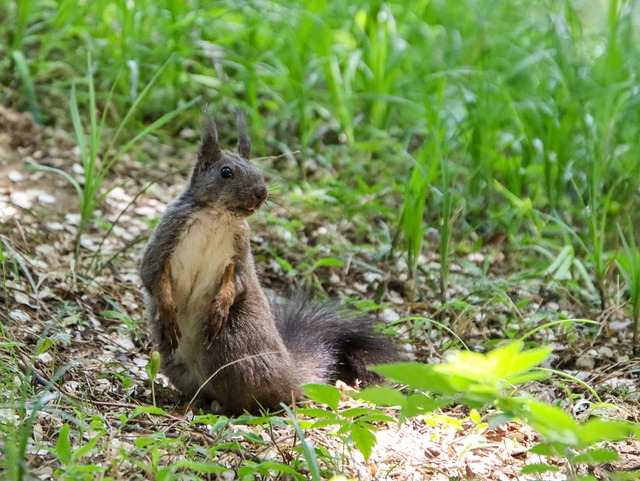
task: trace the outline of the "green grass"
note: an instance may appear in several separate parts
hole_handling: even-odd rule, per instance
[[[522,316],[510,293],[511,285],[520,281],[556,288],[595,313],[618,303],[618,289],[629,303],[625,312],[634,322],[634,346],[637,354],[640,294],[637,228],[640,223],[640,8],[636,0],[571,1],[418,0],[408,8],[405,1],[253,0],[247,2],[191,0],[135,1],[6,0],[0,7],[0,103],[32,112],[36,121],[74,132],[81,155],[84,181],[65,174],[75,188],[82,213],[75,254],[80,254],[80,239],[111,187],[119,183],[110,170],[127,150],[136,161],[159,162],[152,152],[143,152],[138,141],[148,133],[163,144],[180,144],[178,132],[197,126],[199,111],[189,106],[199,97],[219,113],[220,136],[225,142],[233,137],[232,106],[246,109],[256,154],[282,157],[269,164],[270,174],[280,177],[290,205],[322,216],[269,223],[297,240],[323,224],[349,226],[346,240],[326,237],[328,245],[266,245],[256,256],[259,262],[276,260],[285,282],[321,286],[323,269],[346,269],[365,250],[380,263],[380,275],[394,276],[393,261],[406,262],[407,301],[441,298],[431,323],[422,317],[406,321],[414,338],[439,328],[443,347],[465,341],[464,334],[477,316],[498,305],[504,307],[495,317],[503,338],[515,338],[542,322],[565,322],[562,313]],[[173,441],[160,437],[138,441],[129,459],[150,476],[178,477],[180,468],[160,467],[156,456]],[[69,423],[56,447],[61,472],[82,478],[82,459],[71,455],[69,446],[95,439]],[[8,276],[22,276],[37,291],[30,269],[3,236],[0,253],[5,304],[8,312]],[[13,431],[4,425],[15,460],[24,454],[23,438],[29,435],[29,418],[23,415]],[[514,262],[495,273],[490,260],[478,268],[466,256],[480,252],[489,259],[497,251]],[[248,463],[241,468],[248,479],[269,472],[287,472],[280,464]],[[454,267],[461,265],[476,273],[463,297],[456,291]],[[318,477],[317,455],[305,444],[297,460]],[[344,446],[358,445],[352,427],[333,410],[331,419],[340,421]],[[376,301],[392,290],[386,277],[378,289]],[[505,403],[514,415],[532,407]],[[15,462],[11,478],[24,477],[20,462]],[[567,327],[565,341],[570,342],[576,328]],[[424,266],[423,259],[439,265],[437,269]],[[356,429],[361,441],[369,435]],[[585,434],[572,424],[577,437]]]

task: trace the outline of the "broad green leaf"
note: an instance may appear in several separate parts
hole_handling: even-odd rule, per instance
[[[337,418],[337,414],[335,412],[325,409],[317,407],[302,407],[297,409],[297,411],[299,414],[313,418]]]
[[[526,420],[530,426],[540,433],[547,441],[564,443],[570,446],[578,446],[580,437],[580,427],[572,417],[559,408],[529,399],[519,398],[509,398],[498,401],[497,406],[512,415]]]
[[[336,387],[322,384],[307,384],[302,386],[304,394],[313,401],[325,404],[334,411],[337,411],[341,395],[340,391]]]
[[[599,448],[595,448],[579,454],[572,459],[572,463],[576,464],[583,463],[591,464],[598,463],[610,462],[619,460],[620,458],[619,454],[615,451],[611,449]]]
[[[399,406],[403,404],[405,400],[405,396],[397,390],[389,387],[381,386],[377,386],[364,389],[359,392],[349,394],[355,399],[360,399],[379,406]]]
[[[239,479],[245,479],[245,477],[255,474],[259,474],[266,477],[273,473],[281,474],[285,473],[293,476],[297,479],[303,480],[307,479],[303,475],[299,473],[293,468],[291,466],[273,461],[262,461],[264,462],[247,464],[238,469],[237,475]],[[225,468],[226,472],[230,470]]]
[[[639,437],[640,433],[640,425],[631,423],[624,421],[608,420],[596,418],[588,421],[582,426],[579,433],[581,446],[586,447],[602,441],[617,441],[625,439],[633,435]]]
[[[544,442],[533,446],[529,450],[531,453],[549,457],[563,456],[564,450],[566,446],[565,444],[557,442]]]
[[[373,370],[396,382],[403,384],[418,390],[434,392],[444,394],[453,395],[460,391],[453,387],[449,381],[450,376],[445,373],[435,371],[434,366],[417,363],[393,363],[395,364],[380,365],[372,367]]]
[[[432,412],[451,403],[451,401],[446,399],[436,400],[420,393],[418,393],[407,396],[401,408],[401,413],[403,418],[410,418],[415,416]]]
[[[507,358],[503,360],[508,366],[502,366],[500,371],[504,377],[512,382],[512,378],[538,365],[548,357],[552,350],[550,347],[543,347],[539,348],[536,348],[517,353],[511,358]]]
[[[376,410],[368,407],[356,407],[354,408],[350,408],[340,412],[340,415],[345,418],[354,418],[362,416],[367,414],[371,414],[372,412],[376,412]]]
[[[376,438],[367,425],[356,423],[351,428],[350,435],[356,447],[363,455],[367,462],[371,454],[372,450],[376,443]]]
[[[326,419],[319,419],[314,421],[309,427],[315,429],[321,428],[329,426],[341,425],[347,421],[342,420],[337,417]]]
[[[93,450],[97,444],[102,437],[103,431],[92,438],[84,445],[75,450],[72,455],[72,459],[74,462],[86,455],[90,454]]]
[[[533,464],[528,464],[522,467],[521,474],[540,474],[548,472],[555,472],[559,471],[559,468],[555,466],[551,466],[543,463],[531,463]]]
[[[471,421],[475,424],[479,424],[482,420],[481,416],[477,410],[476,409],[472,409],[470,412],[469,417]]]
[[[71,449],[69,437],[69,432],[70,428],[69,424],[65,423],[60,430],[56,444],[56,454],[58,458],[62,464],[67,465],[71,462],[72,457],[71,453]]]
[[[611,480],[616,481],[637,481],[640,477],[640,470],[633,471],[625,472],[620,471],[616,471],[608,473]]]
[[[534,370],[535,371],[526,372],[522,374],[513,377],[509,379],[509,384],[513,385],[517,385],[539,380],[548,379],[551,375],[548,371]]]
[[[396,423],[397,421],[396,419],[380,411],[372,411],[371,413],[362,416],[358,418],[358,422],[375,423]]]

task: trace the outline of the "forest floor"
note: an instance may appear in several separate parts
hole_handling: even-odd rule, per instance
[[[116,164],[104,186],[114,186],[95,216],[97,220],[82,237],[79,259],[74,256],[79,217],[76,192],[64,178],[49,172],[24,169],[30,163],[59,168],[78,178],[82,172],[77,148],[71,133],[36,127],[28,117],[0,106],[0,209],[3,269],[0,358],[32,375],[34,391],[44,405],[34,419],[27,449],[28,470],[39,479],[53,479],[60,466],[55,446],[63,423],[87,426],[82,439],[73,439],[74,446],[86,445],[98,431],[101,439],[77,463],[95,465],[114,479],[155,479],[158,469],[189,459],[206,463],[216,451],[215,463],[225,468],[202,475],[205,479],[233,479],[241,467],[268,459],[291,465],[300,455],[292,428],[284,422],[261,422],[249,416],[221,424],[185,411],[186,404],[160,375],[156,402],[166,413],[154,414],[152,397],[146,368],[152,346],[142,319],[142,291],[137,266],[153,222],[182,187],[186,173],[177,167],[190,165],[196,149],[149,144],[150,156],[162,159],[151,167],[126,157]],[[447,304],[437,300],[438,255],[421,258],[423,279],[418,287],[422,300],[415,302],[415,288],[407,279],[407,267],[398,256],[381,257],[368,238],[360,248],[353,239],[352,222],[370,222],[365,216],[345,221],[336,205],[330,214],[324,209],[313,211],[308,203],[289,202],[286,190],[275,205],[251,218],[253,248],[264,287],[281,291],[295,283],[291,270],[313,265],[318,258],[309,258],[310,246],[314,256],[341,256],[344,266],[321,265],[304,272],[309,283],[322,286],[330,295],[377,301],[383,308],[379,310],[380,320],[395,323],[398,338],[410,355],[424,362],[441,362],[453,338],[433,324],[398,321],[411,316],[424,316],[447,324],[472,349],[482,351],[487,342],[560,318],[598,320],[599,327],[563,324],[536,332],[535,340],[554,347],[546,366],[569,373],[595,389],[604,403],[612,403],[608,415],[640,422],[637,385],[639,364],[630,354],[630,319],[621,301],[612,303],[603,312],[558,282],[517,276],[522,267],[499,237],[480,252],[458,255],[452,274]],[[376,445],[367,462],[357,450],[348,449],[329,427],[305,431],[309,441],[331,453],[323,460],[326,470],[361,479],[487,479],[492,480],[527,479],[519,473],[524,465],[541,461],[540,457],[527,451],[538,438],[535,432],[516,422],[493,428],[472,421],[466,408],[455,407],[395,424],[379,424]],[[561,405],[578,418],[590,412],[596,400],[578,383],[559,378],[551,382],[534,383],[530,389],[539,399]],[[640,443],[631,440],[613,445],[622,457],[615,469],[640,470]],[[566,479],[565,460],[545,460],[560,467],[556,479]],[[8,398],[15,398],[20,386],[4,386]],[[592,474],[604,478],[607,466],[600,465]],[[343,407],[360,405],[351,398],[344,398]],[[149,440],[158,441],[153,452]]]

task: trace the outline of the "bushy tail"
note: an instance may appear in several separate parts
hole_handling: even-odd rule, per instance
[[[365,383],[380,381],[380,375],[367,370],[367,365],[386,363],[399,360],[400,355],[390,339],[374,331],[372,319],[356,316],[343,310],[332,301],[320,301],[312,298],[307,293],[299,292],[287,296],[283,299],[273,299],[271,303],[278,329],[285,344],[298,368],[308,371],[301,376],[307,382],[334,382],[338,379],[352,385],[358,380]]]

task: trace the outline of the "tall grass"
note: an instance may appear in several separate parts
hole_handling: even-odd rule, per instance
[[[62,1],[54,5],[43,0],[30,0],[7,10],[11,17],[0,33],[25,58],[22,66],[0,62],[0,78],[14,78],[7,68],[23,77],[41,104],[54,105],[85,72],[84,50],[90,50],[98,67],[93,80],[99,96],[113,86],[113,112],[124,112],[154,79],[134,117],[148,123],[200,94],[212,104],[241,103],[248,111],[257,148],[276,154],[300,149],[299,169],[302,176],[307,155],[323,157],[351,190],[387,179],[395,192],[403,192],[403,213],[387,220],[406,234],[406,255],[413,273],[421,251],[438,248],[445,254],[450,244],[435,246],[424,243],[425,228],[441,225],[447,242],[464,242],[474,230],[505,230],[513,242],[533,244],[542,237],[556,241],[561,252],[566,240],[555,223],[539,220],[554,217],[589,242],[574,244],[575,254],[588,269],[604,306],[611,255],[618,236],[605,226],[622,222],[621,213],[631,213],[633,223],[640,222],[637,194],[640,184],[640,89],[638,79],[640,64],[639,12],[636,0],[529,2],[420,0],[407,7],[404,1],[359,0],[346,4],[325,0],[288,2],[283,0],[158,2]],[[436,150],[423,146],[434,136],[427,111],[436,107],[447,141],[441,154],[447,165],[426,171]],[[464,206],[464,221],[448,232],[451,205]],[[435,181],[449,202],[442,206],[438,195],[429,195]],[[520,215],[513,206],[518,204],[542,215]],[[92,100],[77,95],[80,113]],[[441,79],[446,79],[446,88],[439,93]]]
[[[70,109],[72,122],[82,161],[83,179],[77,179],[65,171],[54,167],[36,165],[35,168],[50,171],[61,175],[71,183],[77,194],[80,207],[80,220],[76,235],[75,250],[75,260],[79,261],[81,242],[82,237],[93,217],[95,211],[115,186],[107,188],[103,185],[106,176],[118,160],[141,139],[173,119],[182,111],[196,103],[199,99],[193,99],[179,107],[170,111],[143,129],[120,147],[116,147],[119,138],[132,115],[146,99],[156,80],[172,59],[167,60],[134,101],[122,119],[114,133],[110,135],[110,140],[102,155],[100,155],[106,125],[105,123],[109,109],[105,108],[99,121],[98,118],[98,109],[92,69],[91,55],[88,55],[86,81],[89,97],[88,115],[89,119],[88,132],[85,132],[84,123],[80,113],[77,93],[75,83],[71,89]],[[109,107],[111,98],[111,93],[106,101]]]
[[[640,355],[640,254],[635,239],[635,232],[631,225],[628,225],[626,236],[619,226],[618,229],[621,241],[624,249],[622,255],[619,255],[617,261],[619,269],[626,281],[632,308],[633,330],[633,352],[636,356]]]

